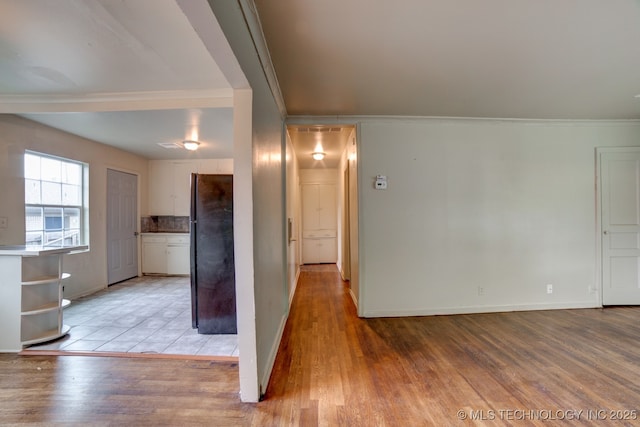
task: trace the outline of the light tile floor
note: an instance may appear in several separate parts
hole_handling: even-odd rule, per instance
[[[166,277],[144,276],[113,285],[104,290],[71,302],[71,305],[64,310],[64,324],[71,327],[69,334],[57,340],[27,348],[33,350],[120,352],[215,356],[238,356],[237,335],[200,335],[191,326],[191,294],[189,277]]]

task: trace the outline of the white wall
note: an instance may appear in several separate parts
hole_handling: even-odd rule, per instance
[[[282,121],[274,105],[269,105],[269,100],[264,98],[260,101],[262,105],[256,106],[256,93],[254,88],[253,134],[253,195],[255,294],[258,370],[261,379],[260,384],[262,394],[267,386],[288,313],[288,292],[286,286],[286,259],[284,171],[282,140]]]
[[[191,164],[190,173],[211,174],[233,174],[233,158],[228,158],[226,159],[214,159],[174,160],[149,160],[149,166],[156,165],[167,170],[171,170],[171,166],[175,163]]]
[[[640,145],[640,124],[636,122],[553,122],[488,120],[372,119],[360,123],[360,251],[361,273],[360,314],[368,317],[599,306],[598,295],[587,290],[596,285],[595,147]],[[374,190],[373,181],[377,174],[388,175],[388,190]],[[554,294],[546,294],[546,284],[554,284]]]
[[[288,132],[286,134],[286,214],[287,218],[292,220],[292,239],[288,241],[287,256],[287,276],[289,300],[290,305],[295,292],[300,270],[300,261],[301,257],[300,248],[302,242],[300,231],[301,222],[299,172],[297,157],[290,138]]]
[[[253,209],[252,136],[251,127],[246,125],[252,121],[252,92],[249,88],[245,90],[234,90],[234,251],[236,296],[238,331],[240,390],[242,401],[258,401],[260,394],[259,388],[256,336],[256,313],[254,291],[254,281],[255,275],[254,266]]]
[[[339,238],[338,267],[342,274],[345,279],[344,271],[348,270],[350,294],[354,303],[358,308],[359,288],[359,264],[358,241],[358,189],[357,182],[358,180],[356,130],[354,129],[348,137],[348,142],[342,155],[338,171],[339,182],[338,187],[338,207],[340,223]],[[344,220],[349,221],[349,250],[350,254],[349,258],[350,264],[347,269],[347,266],[342,265],[343,254],[342,253],[344,241],[342,224],[345,206],[345,188],[349,186],[349,205]],[[349,178],[349,182],[344,182],[344,170],[348,168]]]
[[[288,313],[288,297],[286,272],[285,197],[285,158],[286,151],[283,122],[283,118],[263,72],[255,43],[247,27],[248,21],[242,12],[247,3],[232,2],[225,0],[209,0],[210,5],[250,85],[251,112],[247,115],[251,121],[237,124],[251,130],[252,156],[252,183],[247,188],[252,188],[252,211],[243,213],[243,219],[252,214],[253,222],[253,306],[249,306],[250,293],[246,288],[249,278],[245,276],[247,280],[237,292],[242,292],[239,303],[238,312],[243,322],[248,321],[247,316],[254,314],[255,335],[251,336],[239,329],[241,397],[243,401],[257,401],[260,394],[266,390]],[[234,176],[241,172],[244,180],[246,172],[244,163],[246,146],[234,148]],[[251,367],[256,367],[258,381],[256,394],[250,381]],[[246,341],[255,338],[255,351],[246,352],[250,347]],[[236,135],[240,130],[234,126],[234,146],[237,142]],[[244,207],[251,208],[247,200]],[[237,157],[242,153],[242,160]]]
[[[17,116],[2,114],[0,118],[0,192],[2,199],[0,206],[0,216],[7,217],[9,222],[8,229],[0,229],[0,244],[24,244],[25,239],[24,212],[24,188],[23,157],[26,149],[89,163],[89,199],[90,251],[64,257],[64,270],[72,275],[65,283],[65,297],[73,299],[78,296],[91,293],[107,287],[106,200],[106,181],[107,167],[138,175],[139,212],[146,212],[147,192],[147,159],[95,142],[54,129]]]

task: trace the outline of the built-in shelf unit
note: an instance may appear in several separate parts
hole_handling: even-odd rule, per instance
[[[68,253],[85,249],[86,246],[59,248],[51,248],[16,246],[2,246],[0,250],[0,269],[3,273],[0,288],[0,320],[4,330],[0,337],[0,351],[20,351],[23,347],[56,339],[69,333],[69,327],[63,324],[63,310],[70,304],[69,300],[63,298],[63,281],[70,277],[68,273],[64,273],[62,268],[63,256]]]

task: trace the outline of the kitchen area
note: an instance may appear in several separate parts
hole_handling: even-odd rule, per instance
[[[149,160],[148,215],[140,215],[139,262],[139,276],[113,284],[101,291],[77,299],[64,310],[64,322],[69,329],[68,334],[59,339],[27,347],[27,351],[102,352],[125,354],[154,354],[166,357],[188,357],[219,358],[237,360],[238,346],[235,325],[235,292],[232,275],[226,278],[226,287],[234,292],[231,300],[227,294],[222,303],[224,307],[232,306],[232,311],[224,314],[228,320],[225,328],[202,329],[209,324],[202,313],[207,305],[202,301],[221,300],[218,296],[222,283],[219,279],[221,267],[215,266],[215,283],[211,286],[205,280],[208,273],[197,265],[210,264],[205,260],[213,257],[202,249],[196,250],[197,230],[193,203],[198,200],[192,189],[192,176],[232,180],[233,159],[203,159],[199,160]],[[230,259],[233,271],[233,240],[227,255],[221,259]],[[212,240],[210,229],[203,240]],[[196,264],[194,256],[200,256],[204,259]],[[210,298],[214,290],[217,297]],[[221,308],[216,307],[217,317]],[[232,202],[228,211],[232,214]]]
[[[189,216],[151,216],[142,218],[141,225],[141,270],[143,274],[174,275],[190,275],[190,248],[189,225]]]
[[[190,241],[189,237],[191,208],[191,174],[195,173],[202,174],[229,175],[233,174],[233,159],[208,159],[204,160],[149,160],[149,189],[148,193],[149,215],[142,216],[140,221],[141,239],[141,274],[166,274],[173,275],[190,274]]]

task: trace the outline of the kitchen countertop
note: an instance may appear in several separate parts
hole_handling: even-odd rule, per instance
[[[143,232],[139,234],[144,235],[181,235],[181,236],[191,234],[188,232],[180,232],[176,231],[174,232]]]
[[[6,245],[4,246],[0,246],[0,256],[38,256],[42,255],[65,254],[73,252],[78,252],[88,250],[88,245],[69,246],[61,247],[53,247],[29,245]]]

